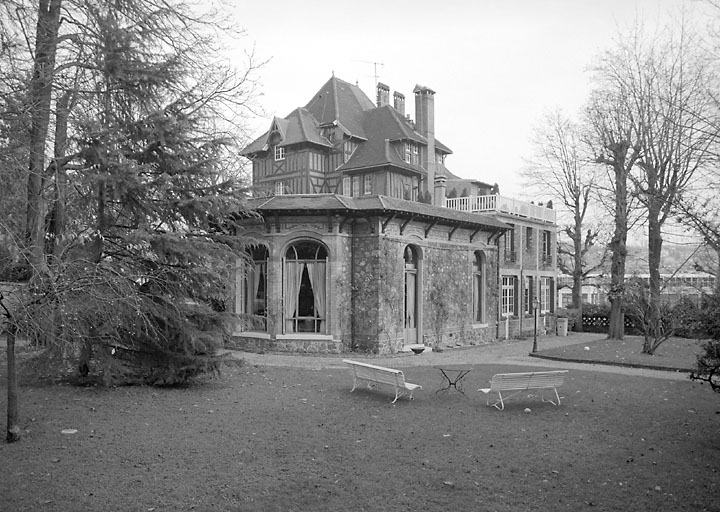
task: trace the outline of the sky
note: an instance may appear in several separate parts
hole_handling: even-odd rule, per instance
[[[259,115],[250,121],[252,139],[268,130],[272,116],[285,117],[296,108],[304,106],[331,76],[357,84],[373,102],[377,80],[406,96],[406,112],[414,116],[413,88],[418,84],[432,88],[435,93],[435,136],[454,152],[446,160],[447,168],[459,177],[499,184],[502,195],[531,200],[518,173],[532,153],[532,135],[545,113],[559,109],[574,117],[587,99],[590,88],[589,66],[600,52],[612,47],[614,37],[638,17],[649,27],[671,23],[685,7],[704,25],[709,18],[706,4],[699,0],[447,0],[443,2],[424,0],[370,0],[350,3],[309,0],[276,0],[272,2],[230,2],[232,19],[246,31],[236,52],[243,52],[254,46],[256,60],[267,61],[258,72],[258,101]]]

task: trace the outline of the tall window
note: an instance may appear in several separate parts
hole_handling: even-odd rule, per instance
[[[551,312],[553,310],[552,303],[553,295],[552,290],[553,282],[552,278],[548,277],[542,277],[540,281],[540,293],[539,297],[540,301],[540,311],[543,313]]]
[[[290,246],[285,254],[284,275],[284,305],[285,333],[304,332],[325,333],[326,309],[326,280],[327,252],[324,246],[318,243],[310,241],[301,241]]]
[[[524,286],[524,309],[525,313],[530,314],[534,314],[533,308],[534,288],[533,284],[535,279],[531,276],[526,276]]]
[[[284,182],[280,181],[276,182],[275,181],[274,189],[275,187],[275,192],[274,192],[276,196],[283,195],[285,190]]]
[[[404,298],[404,314],[405,342],[409,344],[417,342],[417,322],[418,300],[418,254],[415,247],[409,245],[405,248],[404,255],[404,279],[405,283]]]
[[[474,322],[485,323],[485,299],[484,301],[485,293],[484,275],[485,269],[485,258],[483,253],[477,250],[473,263],[473,318]]]
[[[372,192],[372,175],[370,174],[366,174],[363,179],[364,185],[363,190],[363,194],[366,195],[370,195]]]
[[[284,147],[276,146],[275,145],[274,152],[274,157],[275,161],[283,160],[285,159],[286,151]]]
[[[502,315],[507,316],[515,314],[515,298],[516,278],[513,276],[502,276]]]
[[[245,266],[245,271],[242,282],[238,303],[238,312],[244,314],[247,321],[245,330],[256,331],[267,331],[267,268],[268,252],[266,247],[256,247],[249,251]]]
[[[353,177],[352,178],[352,197],[356,197],[360,196],[361,176],[355,176]]]
[[[348,196],[352,196],[351,185],[351,178],[349,177],[343,177],[342,182],[343,192],[342,190],[342,195]]]
[[[515,241],[515,227],[513,224],[509,224],[512,228],[504,233],[504,257],[505,261],[512,262],[516,262]]]
[[[542,231],[542,257],[543,263],[547,265],[552,264],[551,236],[551,232],[546,230]]]
[[[533,230],[535,230],[531,227],[526,227],[526,238],[525,251],[528,252],[530,251],[533,241]]]

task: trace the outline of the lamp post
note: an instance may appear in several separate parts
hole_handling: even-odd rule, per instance
[[[533,342],[532,353],[537,353],[537,329],[538,319],[537,312],[540,304],[538,299],[534,298],[532,302],[534,318],[534,337]]]

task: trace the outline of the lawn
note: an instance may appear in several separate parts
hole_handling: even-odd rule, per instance
[[[496,372],[518,371],[517,367],[478,364],[468,378],[467,397],[456,392],[435,394],[440,379],[436,369],[422,366],[405,369],[407,380],[424,385],[413,402],[402,398],[393,406],[388,392],[360,390],[350,393],[350,371],[340,367],[319,370],[247,366],[226,368],[223,378],[185,389],[44,387],[21,387],[22,442],[1,446],[0,511],[49,511],[98,510],[167,511],[184,510],[219,511],[405,511],[428,510],[518,511],[583,510],[720,511],[720,396],[680,375],[674,380],[572,370],[560,391],[564,401],[557,407],[528,396],[509,402],[504,412],[486,406],[482,394],[474,391]],[[5,410],[6,388],[1,387],[0,409]],[[75,434],[64,434],[63,429],[77,429]]]
[[[606,364],[690,371],[696,367],[697,356],[702,352],[701,342],[697,340],[674,337],[661,344],[654,354],[650,355],[641,353],[644,339],[640,336],[625,336],[624,340],[616,340],[600,339],[562,347],[539,351],[538,355],[545,358],[552,359],[585,362],[594,362]]]

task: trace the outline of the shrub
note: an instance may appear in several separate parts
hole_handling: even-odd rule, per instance
[[[556,316],[559,318],[568,318],[568,330],[573,330],[577,322],[581,321],[579,310],[574,308],[558,308],[556,311]]]
[[[703,345],[703,353],[698,356],[696,369],[690,375],[691,379],[709,383],[712,389],[716,392],[720,392],[720,294],[716,293],[714,295],[705,297],[700,307],[697,324],[699,329],[706,334],[709,338]]]

